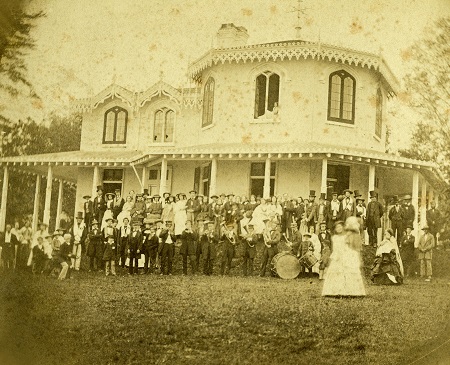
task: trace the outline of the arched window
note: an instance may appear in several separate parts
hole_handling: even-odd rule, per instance
[[[212,124],[213,120],[214,93],[215,83],[215,78],[209,77],[206,83],[204,88],[203,103],[202,127],[204,127]]]
[[[382,114],[383,102],[382,93],[380,89],[378,87],[376,98],[376,116],[375,131],[375,135],[381,138],[382,132]]]
[[[328,110],[328,120],[352,124],[354,123],[355,107],[355,92],[356,82],[353,76],[344,70],[340,70],[330,74],[329,81]]]
[[[117,106],[105,111],[104,120],[103,143],[106,144],[110,143],[113,144],[126,143],[126,139],[127,125],[128,114],[127,110]]]
[[[256,119],[260,117],[265,115],[270,116],[273,111],[274,107],[279,101],[279,95],[280,77],[278,74],[267,71],[256,77],[255,94],[255,99],[254,118]]]
[[[163,108],[156,111],[154,117],[153,142],[159,142],[157,143],[166,142],[173,142],[174,122],[175,117],[175,113],[172,109]]]

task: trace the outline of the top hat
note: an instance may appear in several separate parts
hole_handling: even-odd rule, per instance
[[[346,194],[344,193],[349,192],[351,195],[353,192],[353,191],[349,189],[345,189],[344,191],[343,189],[343,194]]]
[[[148,189],[143,189],[143,193],[144,195],[148,195],[149,193]]]
[[[377,193],[375,191],[371,191],[369,192],[370,198],[377,198]]]
[[[77,214],[75,218],[76,219],[83,219],[83,213],[81,212],[77,212]]]
[[[84,194],[83,199],[90,199],[91,197],[91,195],[85,195]]]
[[[363,195],[358,191],[360,190],[354,190],[354,192],[353,193],[355,197],[359,197]]]
[[[102,191],[103,193],[103,186],[102,185],[98,185],[96,191],[99,192],[97,191]]]
[[[320,198],[318,199],[326,200],[326,193],[320,193]]]
[[[310,190],[309,197],[316,197],[315,192],[315,190]]]

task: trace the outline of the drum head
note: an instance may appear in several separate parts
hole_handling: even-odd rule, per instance
[[[282,253],[282,254],[275,255],[280,257],[278,257],[274,264],[274,269],[279,277],[283,279],[294,279],[299,275],[300,271],[300,264],[298,260],[294,255],[287,253]]]

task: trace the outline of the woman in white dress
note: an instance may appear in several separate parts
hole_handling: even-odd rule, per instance
[[[269,217],[272,222],[281,222],[282,211],[282,207],[278,200],[277,196],[272,196],[271,201],[268,208],[269,208]]]
[[[171,196],[170,196],[166,198],[164,206],[162,212],[161,219],[162,219],[164,223],[168,221],[169,221],[173,222],[174,220],[175,197]]]
[[[184,194],[178,194],[177,196],[179,200],[175,203],[174,208],[174,226],[175,224],[174,230],[175,236],[180,236],[185,229],[186,228],[187,214],[186,210],[187,208],[186,204],[187,202],[186,195]]]
[[[122,210],[117,217],[118,223],[118,228],[121,228],[123,224],[123,219],[126,218],[131,222],[131,215],[130,213],[134,206],[134,200],[133,196],[130,195],[126,197],[126,200],[122,208]]]
[[[101,230],[103,230],[103,228],[107,226],[106,220],[108,219],[112,219],[113,217],[113,212],[112,212],[114,205],[114,200],[115,194],[111,193],[107,193],[106,196],[106,204],[107,208],[104,214],[101,224]]]
[[[253,212],[251,222],[250,220],[249,224],[253,224],[254,228],[254,232],[257,234],[262,234],[263,230],[265,229],[265,225],[264,221],[271,218],[269,218],[269,207],[266,203],[265,199],[261,198],[260,203],[260,204],[256,206]]]
[[[359,228],[359,224],[357,218],[352,216],[347,219],[345,225],[340,221],[335,223],[335,235],[332,236],[332,246],[333,250],[330,259],[330,264],[325,274],[325,278],[321,296],[341,296],[362,297],[366,295],[365,289],[361,272],[361,260],[360,256],[361,240]]]

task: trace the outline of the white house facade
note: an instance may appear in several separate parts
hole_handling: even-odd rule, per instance
[[[95,196],[96,185],[103,185],[106,192],[119,188],[125,196],[132,190],[138,192],[148,189],[150,194],[189,192],[192,188],[205,195],[228,193],[245,196],[253,194],[265,197],[284,194],[307,197],[310,190],[328,194],[346,189],[359,190],[367,200],[369,191],[375,190],[383,201],[394,195],[412,195],[413,205],[425,211],[427,201],[437,200],[445,185],[435,165],[427,162],[409,159],[385,153],[386,137],[385,110],[390,98],[395,97],[398,82],[383,59],[378,55],[312,42],[297,40],[247,45],[248,34],[244,28],[225,23],[217,33],[217,48],[213,48],[189,66],[189,75],[196,84],[194,88],[177,89],[161,80],[144,92],[134,92],[113,84],[94,97],[77,101],[77,107],[83,114],[83,121],[80,151],[4,158],[0,159],[4,172],[1,208],[0,231],[4,228],[8,189],[8,170],[16,169],[36,175],[36,186],[40,185],[41,176],[47,176],[47,194],[43,217],[46,222],[61,212],[50,213],[51,185],[55,179],[72,182],[77,185],[76,211],[82,211],[84,194]],[[420,227],[416,213],[415,228]]]

